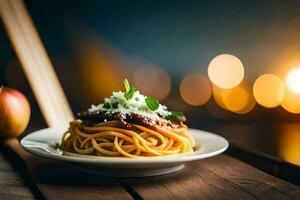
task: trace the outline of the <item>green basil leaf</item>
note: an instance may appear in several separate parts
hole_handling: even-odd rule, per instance
[[[131,86],[128,91],[124,94],[124,97],[128,100],[129,100],[133,97],[135,92],[136,92],[136,88],[133,86]]]
[[[104,103],[103,107],[107,109],[110,109],[111,107],[112,106],[108,103]]]
[[[113,106],[111,107],[115,109],[118,108],[118,104],[120,103],[117,102],[115,102],[111,104]]]
[[[178,112],[174,111],[172,112],[170,112],[172,113],[165,118],[172,121],[184,121],[185,119],[185,117],[183,113],[182,112]]]
[[[159,104],[158,100],[154,99],[156,98],[151,97],[147,97],[145,100],[145,102],[148,108],[153,111],[157,110],[159,106]]]

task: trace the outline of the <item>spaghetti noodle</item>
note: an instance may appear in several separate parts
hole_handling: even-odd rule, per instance
[[[97,106],[93,106],[89,109],[78,114],[78,119],[71,122],[68,130],[63,136],[60,148],[66,153],[75,153],[83,155],[118,157],[127,157],[132,158],[158,156],[166,157],[176,155],[192,153],[195,142],[191,135],[187,132],[188,128],[183,122],[185,118],[182,113],[168,111],[166,106],[160,104],[157,100],[152,97],[147,97],[140,94],[134,87],[130,87],[128,81],[125,81],[126,92],[114,92],[110,98],[105,98],[105,102]]]
[[[185,124],[180,128],[164,128],[156,126],[154,130],[137,124],[131,124],[131,128],[122,128],[122,125],[120,121],[114,121],[104,122],[91,126],[84,125],[81,120],[76,120],[72,122],[71,121],[69,130],[63,135],[61,147],[64,151],[86,155],[107,156],[121,156],[135,158],[133,157],[150,156],[168,156],[183,153],[188,154],[193,152],[193,147],[195,143],[194,139],[187,132],[187,127]]]

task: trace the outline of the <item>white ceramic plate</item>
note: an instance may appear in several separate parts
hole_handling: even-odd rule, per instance
[[[65,130],[64,128],[47,128],[32,133],[24,137],[21,141],[21,146],[27,151],[37,155],[52,159],[64,161],[72,164],[79,169],[86,172],[96,174],[103,176],[118,177],[139,177],[160,175],[170,173],[182,169],[185,163],[210,157],[217,155],[225,151],[229,145],[228,141],[222,137],[215,134],[200,130],[193,129],[189,129],[189,133],[196,139],[196,145],[195,152],[191,155],[180,156],[164,158],[150,157],[152,158],[141,158],[137,159],[133,158],[97,157],[93,156],[71,156],[63,155],[63,153],[55,148],[55,144],[60,143],[63,134]]]

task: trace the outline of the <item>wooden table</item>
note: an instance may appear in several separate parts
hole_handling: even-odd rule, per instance
[[[147,178],[115,179],[105,178],[86,174],[79,171],[73,167],[64,163],[45,159],[32,155],[24,151],[16,140],[11,140],[2,145],[1,149],[14,165],[16,170],[25,177],[35,197],[41,199],[70,199],[74,200],[79,199],[181,199],[300,199],[300,188],[296,186],[267,174],[243,162],[224,154],[211,158],[194,162],[187,164],[185,168],[179,172],[167,175]],[[7,190],[12,191],[22,190],[22,195],[28,199],[32,197],[30,192],[28,192],[26,184],[22,182],[22,185],[6,185]],[[0,173],[0,180],[3,180],[4,172]],[[0,189],[0,197],[6,192]],[[11,199],[18,199],[16,195]]]

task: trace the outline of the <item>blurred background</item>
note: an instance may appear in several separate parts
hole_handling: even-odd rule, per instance
[[[186,115],[190,127],[213,131],[224,136],[231,141],[300,166],[300,11],[300,2],[296,0],[259,0],[245,1],[221,0],[199,1],[136,0],[85,1],[81,0],[73,1],[42,1],[32,0],[25,2],[54,66],[74,113],[87,108],[92,104],[98,104],[114,90],[123,90],[123,78],[127,78],[145,95],[154,96],[171,109],[183,111]],[[11,46],[2,25],[0,31],[0,82],[7,86],[16,88],[26,94],[30,101],[32,109],[32,115],[29,127],[42,127],[46,126],[29,85]]]

